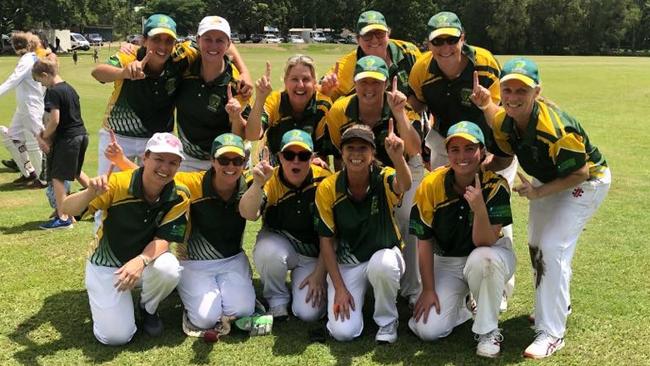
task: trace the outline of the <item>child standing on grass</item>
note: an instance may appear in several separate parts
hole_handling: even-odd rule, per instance
[[[72,58],[75,65],[77,65],[78,59],[78,54],[76,50],[74,50],[72,54]]]
[[[41,225],[40,228],[45,229],[71,228],[73,219],[61,211],[61,205],[67,194],[65,186],[65,181],[79,180],[83,187],[88,185],[88,177],[81,171],[88,142],[88,136],[81,117],[79,97],[75,89],[63,80],[58,73],[58,68],[55,62],[48,60],[39,60],[34,65],[32,72],[33,78],[47,88],[45,96],[45,110],[50,113],[50,118],[43,132],[37,137],[41,148],[48,156],[47,175],[51,180],[55,195],[57,215],[51,220]]]

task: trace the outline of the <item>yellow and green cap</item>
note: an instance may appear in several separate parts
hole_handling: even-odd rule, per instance
[[[148,37],[163,33],[167,34],[171,36],[175,39],[177,38],[176,31],[176,24],[174,20],[170,17],[166,15],[162,14],[152,14],[146,21],[144,27],[144,35]]]
[[[303,130],[299,129],[293,129],[283,134],[281,141],[281,151],[283,151],[287,148],[293,146],[297,146],[304,149],[309,151],[313,151],[313,141],[309,133]]]
[[[388,32],[389,28],[388,27],[384,15],[377,11],[372,10],[366,11],[361,14],[358,19],[356,28],[357,34],[361,36],[372,30],[380,30]]]
[[[501,82],[514,79],[521,81],[530,87],[535,88],[541,84],[538,67],[535,62],[527,58],[521,57],[516,57],[506,62],[503,67],[502,72]]]
[[[463,33],[463,28],[459,18],[455,13],[444,11],[436,14],[430,18],[427,25],[429,32],[428,40],[430,41],[440,36],[445,35],[454,37],[458,37]]]
[[[371,78],[376,79],[381,81],[385,81],[388,79],[389,75],[388,67],[383,59],[376,56],[364,56],[356,62],[355,71],[354,82],[366,78]]]
[[[211,153],[211,157],[217,158],[222,155],[226,153],[231,152],[240,155],[241,157],[245,157],[245,150],[244,143],[241,137],[237,135],[230,133],[226,133],[220,135],[215,138],[212,144]]]
[[[446,145],[452,138],[456,137],[460,137],[473,143],[479,143],[485,146],[485,141],[483,132],[478,125],[472,122],[466,121],[461,121],[451,126],[448,130],[447,136],[445,140]]]

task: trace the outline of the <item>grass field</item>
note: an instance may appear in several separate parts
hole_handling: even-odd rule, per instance
[[[272,336],[249,338],[243,334],[234,334],[215,344],[208,344],[184,336],[181,330],[181,306],[176,293],[165,301],[160,310],[167,331],[161,339],[151,339],[139,333],[128,346],[117,348],[103,347],[93,338],[87,297],[83,285],[84,262],[92,226],[90,222],[77,223],[73,230],[51,232],[39,231],[38,226],[51,212],[43,192],[16,189],[9,183],[18,176],[0,168],[0,300],[0,365],[63,365],[93,363],[122,364],[253,364],[310,365],[333,364],[504,364],[527,363],[520,355],[533,336],[526,319],[534,304],[526,240],[527,202],[520,198],[513,199],[516,249],[518,261],[516,290],[501,324],[505,340],[500,358],[494,361],[480,359],[474,355],[475,347],[469,323],[458,328],[446,339],[433,343],[421,342],[407,330],[408,308],[400,302],[401,321],[399,342],[390,346],[376,346],[373,339],[376,328],[367,310],[364,336],[353,342],[344,344],[329,340],[324,344],[309,344],[308,332],[317,326],[293,320],[275,325]],[[647,279],[649,226],[650,174],[645,158],[650,155],[650,125],[645,120],[650,113],[650,58],[578,57],[535,57],[541,66],[544,94],[580,120],[592,139],[605,155],[612,170],[613,182],[608,198],[583,233],[573,264],[572,301],[574,312],[569,318],[566,347],[543,364],[649,364],[650,286]],[[69,56],[60,56],[61,75],[80,93],[83,117],[91,137],[84,170],[90,174],[96,173],[96,135],[112,85],[101,85],[89,75],[93,66],[91,54],[82,52],[76,67]],[[321,73],[350,48],[346,46],[272,46],[242,45],[240,49],[254,77],[261,75],[265,61],[270,60],[273,66],[273,87],[281,87],[281,71],[288,56],[297,52],[308,53],[316,59]],[[11,93],[0,98],[0,124],[8,125],[14,110],[14,97]],[[15,65],[16,57],[1,57],[0,62],[0,80],[5,80]],[[245,248],[250,253],[258,223],[248,226]],[[115,49],[103,48],[101,60]],[[9,154],[2,147],[0,158],[7,159]],[[260,289],[259,279],[255,276],[256,289]]]

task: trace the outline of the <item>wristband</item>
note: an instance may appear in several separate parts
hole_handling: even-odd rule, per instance
[[[142,260],[145,267],[146,267],[150,264],[151,260],[151,259],[146,256],[142,254],[139,255],[139,256]]]
[[[489,107],[490,103],[489,101],[488,103],[487,103],[483,106],[478,106],[477,104],[477,106],[480,110],[484,111]]]

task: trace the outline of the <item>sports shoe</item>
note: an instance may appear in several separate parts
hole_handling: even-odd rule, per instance
[[[39,179],[34,179],[24,184],[24,187],[28,189],[42,189],[47,188],[48,185]]]
[[[140,310],[141,320],[141,325],[143,329],[149,336],[153,337],[157,337],[161,335],[164,329],[163,324],[160,318],[157,313],[153,314],[149,314],[146,310],[142,303],[139,306]]]
[[[503,336],[498,328],[490,332],[482,335],[476,334],[475,338],[478,342],[476,353],[479,356],[491,358],[496,358],[500,353],[500,345],[503,340]]]
[[[25,176],[21,174],[20,177],[12,181],[12,184],[17,185],[24,185],[34,180],[37,180],[38,178],[35,172],[31,172],[29,176],[25,177]]]
[[[281,304],[283,305],[279,305],[271,307],[270,308],[267,314],[273,316],[274,320],[285,320],[289,317],[287,304]]]
[[[2,165],[11,170],[11,171],[18,172],[20,171],[16,163],[13,159],[8,159],[10,160],[1,160]]]
[[[565,344],[563,338],[558,338],[553,336],[549,334],[545,331],[541,331],[537,333],[534,342],[529,345],[524,351],[523,356],[528,358],[537,359],[545,358],[551,355],[557,351],[563,348]]]
[[[73,228],[73,224],[70,216],[67,220],[61,220],[58,216],[51,219],[51,220],[44,223],[39,226],[40,229],[48,230],[53,229],[68,229]]]
[[[375,340],[379,343],[396,343],[397,339],[398,332],[397,331],[398,325],[399,323],[397,319],[396,320],[382,327],[380,327],[376,335]]]

